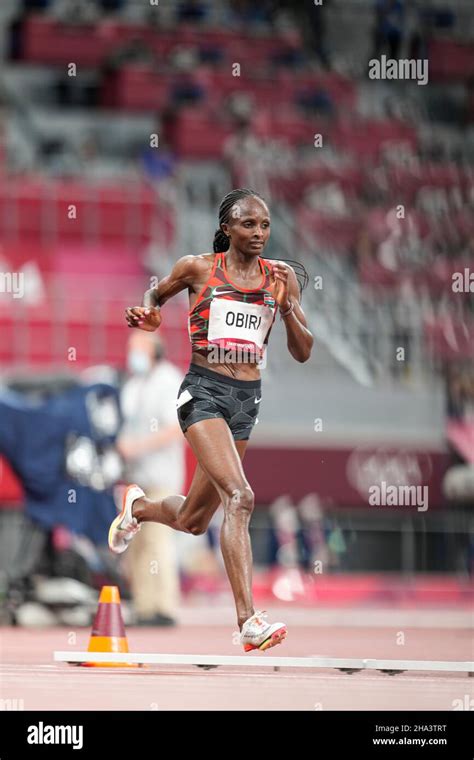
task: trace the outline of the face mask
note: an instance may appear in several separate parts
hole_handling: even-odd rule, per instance
[[[150,356],[142,351],[136,350],[131,350],[128,354],[127,361],[128,370],[133,374],[146,374],[151,369],[152,363]]]

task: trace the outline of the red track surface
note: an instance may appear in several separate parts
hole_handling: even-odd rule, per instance
[[[36,630],[4,628],[1,632],[2,646],[0,677],[2,699],[21,699],[25,710],[167,710],[171,709],[212,710],[244,709],[299,710],[452,710],[454,700],[473,695],[474,680],[465,674],[408,672],[393,676],[374,671],[347,675],[335,670],[255,669],[224,667],[208,671],[189,666],[153,666],[125,669],[81,668],[53,662],[52,650],[87,649],[89,631],[82,629],[74,631],[63,628]],[[362,627],[290,624],[288,638],[283,645],[270,650],[272,656],[321,656],[403,659],[446,660],[470,660],[473,656],[472,632],[466,627],[448,628],[445,619],[439,628],[396,626]],[[128,629],[129,649],[134,652],[240,654],[244,660],[249,657],[266,657],[261,653],[244,654],[233,642],[231,625],[205,625],[206,612],[203,608],[203,624],[183,624],[173,629]],[[354,611],[355,626],[360,624],[361,611]],[[405,635],[405,644],[397,644],[400,630]]]

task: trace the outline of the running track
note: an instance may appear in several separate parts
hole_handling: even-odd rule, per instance
[[[410,672],[392,676],[375,671],[345,674],[335,670],[249,670],[226,667],[208,671],[188,666],[149,666],[145,668],[82,668],[52,661],[52,650],[86,649],[90,630],[61,628],[35,630],[4,627],[0,632],[2,642],[0,677],[1,699],[22,699],[24,710],[223,710],[234,709],[257,710],[452,710],[454,700],[474,696],[474,680],[465,674]],[[469,660],[473,658],[472,619],[468,611],[377,610],[307,610],[293,608],[278,614],[289,626],[289,635],[285,644],[270,651],[272,655],[299,656],[315,655],[365,658]],[[232,642],[234,626],[230,609],[183,609],[180,626],[173,629],[127,629],[130,652],[240,654],[240,648]],[[266,657],[261,652],[241,657]],[[404,634],[405,644],[398,644],[400,633]]]

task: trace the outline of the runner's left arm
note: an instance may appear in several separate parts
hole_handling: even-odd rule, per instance
[[[305,315],[300,303],[299,288],[295,273],[292,267],[282,262],[274,262],[272,276],[274,287],[275,299],[279,307],[281,316],[285,324],[287,335],[287,346],[290,353],[297,362],[306,362],[310,357],[314,341],[313,335],[308,329]]]

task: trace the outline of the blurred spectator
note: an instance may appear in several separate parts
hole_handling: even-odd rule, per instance
[[[209,10],[206,3],[201,0],[186,0],[178,5],[177,18],[180,23],[199,24],[207,20]]]
[[[298,506],[301,528],[302,558],[303,569],[312,572],[323,572],[324,569],[329,566],[329,552],[326,539],[325,530],[325,518],[323,506],[320,497],[315,493],[311,493],[302,498]],[[320,563],[319,567],[315,566],[318,561]]]
[[[387,54],[390,59],[398,59],[401,45],[403,40],[404,28],[404,15],[405,5],[404,0],[376,0],[375,10],[376,20],[374,29],[373,50],[372,57],[377,58],[383,53]]]
[[[330,69],[330,59],[328,50],[327,35],[327,24],[326,22],[327,10],[331,3],[331,0],[326,0],[320,5],[315,5],[314,0],[305,0],[304,13],[305,30],[308,35],[310,48],[314,52],[324,68]]]
[[[334,116],[336,112],[335,104],[331,95],[323,86],[315,85],[306,90],[297,94],[296,101],[307,114],[310,118],[315,115],[330,116]]]
[[[432,23],[430,12],[426,8],[428,0],[412,0],[407,5],[405,11],[406,55],[407,58],[421,59],[428,58],[428,41],[431,33]]]
[[[52,4],[52,0],[23,0],[23,11],[39,11],[48,9],[51,4]]]
[[[183,493],[185,468],[184,459],[184,441],[176,417],[175,403],[182,377],[178,369],[164,358],[164,346],[158,335],[134,331],[129,340],[128,361],[130,376],[124,385],[121,396],[122,408],[125,421],[116,446],[126,462],[126,474],[129,482],[135,482],[146,491],[148,499],[159,499],[167,495]],[[175,537],[170,527],[156,523],[145,523],[130,547],[126,556],[133,599],[139,625],[174,625],[179,598],[179,581]]]
[[[159,148],[147,148],[142,151],[141,158],[143,169],[147,178],[154,182],[159,182],[161,186],[164,181],[172,178],[175,174],[177,165],[176,161],[176,157],[170,148],[165,139],[160,137]]]
[[[231,20],[236,23],[244,25],[250,25],[267,24],[271,22],[275,3],[270,0],[261,0],[257,4],[252,0],[230,0],[230,8]]]
[[[335,182],[329,183],[309,185],[304,194],[304,204],[309,208],[319,212],[337,216],[346,216],[349,211],[348,199],[339,184]]]
[[[466,362],[464,363],[454,363],[448,366],[445,373],[446,385],[447,407],[448,416],[453,419],[462,420],[470,417],[474,417],[474,362]]]
[[[6,112],[3,107],[1,89],[0,87],[0,177],[3,176],[6,170],[6,143],[5,139],[6,135]]]
[[[172,107],[188,103],[193,103],[202,100],[205,96],[205,87],[202,82],[199,71],[199,57],[197,49],[189,47],[179,47],[174,50],[170,56],[169,60],[173,70],[170,89]]]
[[[471,75],[466,83],[466,88],[465,105],[463,122],[464,126],[468,127],[474,124],[474,76]]]
[[[100,19],[100,12],[94,0],[53,0],[51,7],[51,12],[52,16],[62,23],[69,24],[94,24]]]
[[[299,563],[298,533],[300,529],[300,525],[297,511],[291,499],[288,495],[282,495],[276,499],[269,507],[269,511],[276,551],[275,557],[277,564],[283,567],[297,567]]]
[[[417,296],[411,281],[409,278],[405,278],[400,284],[393,308],[394,324],[394,333],[392,337],[393,342],[392,351],[392,368],[393,376],[405,377],[409,374],[412,361],[412,340],[416,330],[419,313],[417,301]],[[404,349],[403,358],[398,356],[399,349]]]
[[[113,12],[113,13],[122,10],[127,4],[129,0],[97,0],[99,6],[104,13]]]
[[[245,113],[245,109],[241,109],[235,120],[235,132],[226,140],[223,153],[231,178],[231,184],[235,187],[249,187],[254,189],[265,197],[269,197],[270,193],[268,181],[268,169],[265,159],[265,153],[266,143],[255,134],[250,114]]]
[[[142,38],[136,36],[113,50],[105,59],[103,66],[103,73],[112,73],[118,71],[128,64],[140,64],[144,66],[154,66],[156,63],[156,58],[152,49]]]

